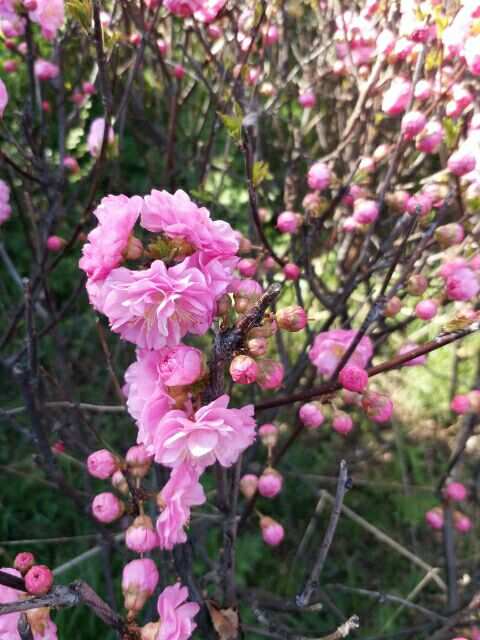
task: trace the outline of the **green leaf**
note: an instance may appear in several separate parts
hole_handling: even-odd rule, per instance
[[[256,161],[253,166],[252,175],[252,181],[254,187],[258,187],[264,180],[268,179],[272,179],[268,163],[263,161]]]
[[[218,113],[230,136],[237,144],[241,143],[242,116],[234,115],[230,115]]]
[[[445,142],[448,148],[451,149],[457,144],[458,137],[460,133],[461,129],[461,122],[456,123],[450,118],[444,118],[442,122],[445,134]]]

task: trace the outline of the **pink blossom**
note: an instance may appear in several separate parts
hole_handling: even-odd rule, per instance
[[[453,398],[450,405],[451,410],[455,413],[459,414],[463,414],[468,413],[471,409],[471,405],[469,397],[467,394],[456,394]]]
[[[389,89],[384,94],[382,104],[382,110],[389,115],[392,116],[398,115],[404,112],[412,96],[412,85],[407,79],[400,77],[395,77],[392,82]]]
[[[118,461],[114,455],[109,451],[105,449],[102,449],[90,454],[87,459],[87,469],[91,476],[101,479],[106,479],[112,476],[114,472],[118,469]]]
[[[159,573],[153,560],[149,558],[142,558],[131,561],[123,568],[122,577],[122,590],[124,598],[124,605],[128,612],[136,613],[140,612],[148,599],[154,592],[157,586],[159,579]]]
[[[225,4],[227,0],[204,0],[201,2],[202,6],[201,9],[195,11],[194,18],[199,21],[207,24],[215,20],[218,15]]]
[[[88,235],[88,241],[83,247],[82,251],[83,255],[79,262],[80,268],[85,271],[88,277],[87,289],[91,304],[100,311],[103,303],[103,295],[102,286],[104,281],[111,271],[120,265],[127,256],[132,232],[142,207],[142,199],[137,196],[130,198],[123,195],[104,197],[94,213],[99,223]]]
[[[19,611],[14,613],[5,614],[0,616],[0,637],[4,640],[18,640],[19,636],[17,630],[17,626],[20,615]],[[22,592],[0,584],[0,604],[4,604],[20,600],[24,594]],[[12,568],[1,568],[1,571],[18,578],[22,577],[18,571]]]
[[[73,156],[65,156],[63,163],[66,169],[67,169],[73,174],[77,173],[80,169],[78,162]]]
[[[416,83],[414,91],[414,95],[416,99],[422,102],[428,100],[431,96],[433,91],[432,86],[430,81],[425,79],[421,79]]]
[[[467,267],[458,269],[451,275],[446,278],[446,291],[449,299],[459,301],[467,301],[477,295],[480,290],[480,285],[477,276],[473,270]]]
[[[290,262],[286,263],[283,268],[283,273],[286,279],[288,280],[292,280],[294,281],[299,279],[301,272],[300,268],[295,264]]]
[[[182,587],[178,582],[175,585],[165,588],[159,597],[157,605],[161,623],[159,632],[155,640],[188,640],[197,626],[192,620],[197,614],[200,608],[198,604],[186,601],[188,597],[188,591],[186,587]]]
[[[310,89],[306,89],[299,94],[298,101],[301,106],[305,109],[309,109],[315,107],[316,98],[315,93]]]
[[[432,529],[436,530],[440,530],[443,528],[444,524],[443,510],[439,507],[426,511],[425,518],[426,522]]]
[[[171,238],[181,238],[203,252],[210,257],[227,256],[232,256],[238,251],[239,242],[231,226],[226,221],[212,221],[208,209],[196,205],[184,191],[178,190],[172,195],[166,191],[153,190],[146,198],[141,218],[141,226],[152,232],[160,232]]]
[[[263,35],[264,43],[268,46],[275,44],[279,39],[279,31],[277,26],[271,23],[265,30]]]
[[[271,518],[264,516],[260,520],[260,524],[262,537],[265,543],[271,546],[278,546],[282,541],[284,537],[284,530],[283,526]]]
[[[53,235],[47,238],[46,246],[49,251],[53,252],[57,252],[61,251],[66,244],[66,241],[59,236]]]
[[[159,422],[154,437],[153,448],[156,462],[167,466],[174,467],[184,460],[203,468],[217,461],[224,467],[229,467],[237,460],[239,455],[255,440],[255,421],[253,417],[253,405],[247,405],[239,409],[227,409],[230,397],[225,394],[201,408],[190,419],[184,411],[176,410],[169,411]]]
[[[310,189],[321,191],[327,188],[330,184],[332,176],[329,167],[325,163],[321,162],[317,162],[311,166],[308,172],[308,185]]]
[[[200,379],[205,371],[204,358],[202,352],[198,349],[182,344],[172,347],[165,347],[150,356],[157,359],[156,365],[159,375],[166,386],[171,387],[191,385]]]
[[[359,199],[355,201],[354,209],[353,218],[357,223],[362,224],[369,224],[373,222],[377,219],[380,212],[379,206],[377,202],[373,200],[363,199]]]
[[[299,416],[301,420],[306,427],[310,429],[315,429],[322,425],[325,419],[325,418],[318,404],[313,402],[312,402],[301,405],[299,412]]]
[[[422,152],[431,154],[437,152],[444,138],[444,133],[442,125],[437,120],[429,120],[416,140],[416,148]]]
[[[33,565],[28,571],[25,576],[25,586],[29,594],[34,595],[44,595],[50,591],[53,583],[53,575],[51,570],[45,565]]]
[[[418,302],[415,308],[415,313],[418,318],[425,321],[431,320],[437,313],[438,305],[435,300],[428,299]]]
[[[233,381],[239,384],[251,384],[257,379],[258,369],[256,361],[249,356],[240,354],[234,357],[231,361],[229,371]]]
[[[35,559],[32,553],[28,552],[22,552],[17,554],[14,560],[14,568],[19,571],[24,575],[35,563]]]
[[[468,38],[465,44],[464,49],[464,53],[466,62],[469,70],[473,75],[478,76],[480,75],[480,36],[476,35],[478,36]]]
[[[96,118],[91,124],[87,140],[88,151],[93,158],[98,158],[100,155],[103,143],[105,129],[106,127],[106,123],[104,118]],[[106,142],[107,146],[111,145],[115,142],[114,132],[111,126],[109,126],[107,134],[107,140]]]
[[[391,419],[393,412],[393,403],[387,396],[376,392],[367,391],[362,398],[362,406],[367,416],[377,423],[384,423]]]
[[[10,218],[11,212],[11,207],[9,202],[10,198],[10,189],[6,182],[0,179],[0,225]]]
[[[284,211],[278,215],[276,226],[278,230],[282,233],[288,233],[295,234],[297,233],[302,222],[302,218],[300,214],[290,211]]]
[[[237,267],[241,275],[246,278],[250,278],[254,276],[257,270],[257,263],[255,259],[251,258],[242,258],[238,263]]]
[[[403,363],[401,366],[420,366],[425,364],[427,360],[427,355],[423,354],[415,357]],[[415,343],[411,342],[407,342],[401,346],[398,352],[398,355],[405,355],[416,350],[420,346]]]
[[[239,484],[241,493],[243,494],[245,498],[249,499],[253,497],[257,490],[258,482],[258,477],[253,474],[245,474],[240,480]]]
[[[309,352],[309,357],[312,362],[317,368],[320,374],[328,377],[332,375],[340,361],[357,334],[355,330],[334,329],[326,332],[321,333],[316,336],[312,347]],[[349,359],[349,363],[365,369],[373,354],[373,346],[369,336],[363,336]]]
[[[5,109],[8,103],[9,98],[8,93],[6,86],[3,81],[3,80],[0,79],[0,118],[2,118],[4,114]]]
[[[466,488],[461,482],[451,481],[444,487],[443,494],[445,498],[454,502],[461,502],[467,500],[468,492]]]
[[[432,199],[426,192],[420,192],[408,198],[406,205],[406,212],[412,215],[417,215],[421,217],[428,215],[432,209]]]
[[[353,364],[347,363],[340,372],[339,379],[340,384],[347,390],[358,393],[362,393],[368,384],[368,374],[364,369]]]
[[[332,428],[338,433],[342,435],[348,435],[353,428],[353,422],[350,416],[344,412],[340,411],[335,413],[332,422]]]
[[[271,359],[261,359],[257,361],[258,368],[257,379],[257,383],[262,390],[267,390],[276,389],[280,387],[283,381],[284,375],[284,368],[281,363]]]
[[[410,111],[403,116],[401,124],[401,130],[403,135],[406,140],[410,140],[421,132],[424,128],[426,124],[426,116],[422,112],[418,111]]]
[[[125,372],[125,383],[124,391],[127,398],[127,407],[130,414],[135,420],[139,429],[138,442],[143,444],[148,448],[152,444],[157,423],[174,405],[174,400],[168,393],[160,369],[160,365],[163,351],[153,351],[137,349],[137,361],[131,364]]]
[[[64,4],[63,0],[36,0],[36,9],[29,13],[31,20],[39,24],[41,28],[42,34],[47,40],[53,40],[55,37],[57,32],[63,25],[65,19],[64,8]]]
[[[193,467],[187,463],[182,463],[173,469],[170,478],[156,500],[162,511],[156,521],[156,527],[160,548],[171,550],[174,545],[186,542],[187,538],[184,528],[188,525],[191,511],[191,507],[203,504],[207,500],[199,480],[200,470]]]
[[[308,319],[304,309],[298,305],[293,305],[288,307],[284,307],[276,312],[275,317],[278,327],[281,329],[292,332],[296,332],[305,328]]]
[[[40,80],[48,80],[53,79],[57,77],[59,73],[59,67],[56,65],[46,60],[42,59],[37,59],[35,62],[34,69],[36,77]]]
[[[103,523],[110,523],[116,520],[122,516],[124,512],[124,505],[112,492],[104,492],[95,496],[91,507],[93,515],[96,519]]]
[[[283,478],[279,472],[271,468],[267,468],[262,474],[258,480],[258,491],[262,497],[273,498],[281,492],[283,484]]]
[[[476,158],[471,152],[466,149],[459,149],[450,156],[447,162],[448,169],[455,175],[460,177],[474,170],[476,165]]]
[[[454,526],[457,531],[462,534],[466,534],[469,533],[473,526],[471,519],[467,516],[458,512],[454,512]]]
[[[151,349],[177,345],[187,333],[202,335],[207,332],[212,322],[216,308],[215,297],[204,272],[197,268],[189,267],[188,260],[168,269],[163,261],[155,260],[148,269],[136,272],[122,267],[113,270],[104,283],[104,297],[102,311],[108,317],[112,331],[120,334],[122,338],[143,347]]]
[[[145,515],[141,515],[136,517],[132,524],[127,528],[125,535],[125,544],[128,548],[137,553],[149,552],[158,546],[158,537],[150,517]]]

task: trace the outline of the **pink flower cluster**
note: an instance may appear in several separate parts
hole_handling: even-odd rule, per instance
[[[2,180],[0,180],[0,225],[10,218],[11,213],[10,198],[10,189],[8,185]]]
[[[47,40],[53,40],[59,29],[63,26],[65,19],[64,0],[35,0],[29,3],[23,3],[23,8],[27,9],[30,20],[36,23],[40,26],[42,34]],[[16,3],[11,0],[1,0],[0,5],[0,28],[6,38],[21,36],[25,30],[25,20],[16,10],[22,5]]]

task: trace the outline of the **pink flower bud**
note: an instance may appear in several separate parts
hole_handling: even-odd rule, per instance
[[[269,467],[263,472],[258,481],[258,491],[263,497],[272,498],[279,494],[283,485],[283,479],[280,473],[272,468]]]
[[[442,125],[438,121],[432,120],[426,123],[427,124],[417,139],[416,144],[416,148],[420,151],[430,154],[437,152],[444,138],[444,133]]]
[[[329,167],[325,163],[321,162],[317,162],[311,166],[309,170],[307,179],[309,188],[313,190],[323,191],[324,189],[328,188],[331,182],[331,173]]]
[[[154,457],[148,453],[144,445],[141,444],[130,447],[126,454],[125,458],[129,472],[133,477],[142,478],[148,474]]]
[[[128,495],[130,490],[129,489],[128,483],[123,473],[119,470],[112,475],[111,482],[112,486],[119,492],[125,495]]]
[[[122,575],[122,590],[124,597],[124,605],[130,619],[140,612],[150,596],[152,596],[157,586],[159,579],[159,573],[153,560],[148,558],[143,558],[134,560],[125,565]]]
[[[142,38],[140,34],[141,33],[136,32],[130,35],[129,40],[130,44],[131,44],[136,47],[140,45]]]
[[[425,520],[429,527],[435,530],[441,530],[444,525],[444,521],[443,510],[439,507],[430,510],[426,512],[425,516]]]
[[[57,252],[61,251],[66,244],[66,241],[62,238],[58,236],[49,236],[46,243],[47,249],[52,252]]]
[[[37,1],[35,0],[24,0],[23,3],[23,4],[25,8],[28,12],[34,12],[37,8]]]
[[[449,224],[440,226],[436,229],[435,234],[435,238],[444,249],[454,245],[459,244],[463,241],[464,237],[464,229],[462,225],[457,223],[451,223]]]
[[[401,131],[403,135],[406,140],[410,140],[420,133],[424,128],[426,124],[426,116],[422,112],[418,111],[410,111],[403,116],[401,124]]]
[[[229,370],[231,376],[234,381],[239,384],[251,384],[257,379],[258,371],[258,367],[256,361],[248,355],[238,355],[232,359]]]
[[[387,303],[385,307],[384,312],[385,317],[393,317],[397,315],[400,311],[402,307],[402,301],[397,296],[393,296]]]
[[[33,565],[27,572],[24,578],[25,582],[25,586],[29,594],[38,596],[47,594],[51,589],[53,582],[53,575],[50,569],[44,565]]]
[[[340,372],[339,379],[340,384],[347,390],[358,393],[362,393],[368,385],[368,373],[362,368],[352,364],[347,363]]]
[[[290,211],[285,211],[278,215],[276,226],[278,230],[282,233],[287,233],[296,234],[302,222],[302,217],[300,214]]]
[[[268,338],[275,334],[277,330],[277,325],[275,320],[273,316],[266,316],[263,320],[261,325],[250,330],[248,336],[250,338],[257,338],[259,337]]]
[[[369,224],[373,222],[378,218],[379,212],[379,206],[377,202],[373,200],[364,199],[360,199],[355,201],[353,216],[353,218],[357,223],[362,224]]]
[[[376,42],[376,49],[379,54],[388,55],[393,51],[395,45],[396,35],[389,29],[383,29],[378,35]]]
[[[358,172],[364,174],[370,174],[374,172],[376,168],[375,160],[371,157],[367,157],[363,156],[360,160],[358,167]]]
[[[268,347],[268,343],[266,338],[252,338],[248,340],[247,345],[248,350],[250,354],[254,357],[260,357],[266,354]]]
[[[314,107],[316,100],[315,94],[311,89],[307,89],[299,94],[298,100],[299,104],[305,109],[309,109]]]
[[[428,280],[424,275],[420,274],[413,274],[409,279],[407,285],[407,290],[409,294],[416,296],[422,295],[426,290],[428,286]]]
[[[260,438],[263,445],[267,447],[271,447],[275,446],[278,440],[278,428],[273,424],[269,423],[265,423],[259,427],[258,432]]]
[[[238,262],[237,268],[241,275],[246,278],[250,278],[254,276],[257,270],[257,264],[256,260],[249,258],[244,258]]]
[[[167,54],[168,50],[168,45],[166,41],[160,38],[156,41],[157,48],[161,55],[164,56]]]
[[[34,65],[34,69],[35,75],[38,79],[43,81],[52,79],[57,77],[59,73],[59,67],[56,65],[46,60],[41,59],[37,59]]]
[[[77,161],[74,157],[70,156],[65,156],[63,163],[66,169],[72,173],[73,174],[77,173],[80,169],[79,165]]]
[[[265,543],[271,546],[278,546],[282,541],[284,537],[284,527],[270,517],[263,516],[260,520],[260,525],[261,529],[262,537]]]
[[[454,526],[457,531],[462,534],[466,534],[469,533],[473,526],[471,519],[466,515],[459,512],[454,512]]]
[[[431,82],[427,80],[423,79],[419,80],[415,86],[414,93],[415,98],[420,101],[424,101],[428,100],[431,96],[433,92]]]
[[[299,412],[299,416],[302,422],[307,428],[311,429],[315,429],[322,425],[325,418],[318,403],[312,402],[305,404],[301,406]]]
[[[251,308],[262,294],[263,292],[262,288],[258,282],[252,279],[243,279],[238,282],[233,289],[234,293],[235,309],[238,313],[244,313]]]
[[[291,332],[296,332],[304,329],[307,323],[307,317],[303,308],[297,305],[293,305],[288,307],[285,307],[276,312],[275,317],[279,328]]]
[[[418,318],[425,321],[431,320],[437,313],[438,305],[436,301],[430,299],[421,301],[416,305],[415,309],[415,313]]]
[[[86,81],[82,83],[82,90],[84,94],[89,95],[93,95],[96,93],[96,89],[94,85],[90,82]]]
[[[63,454],[65,451],[65,445],[63,441],[59,440],[52,444],[51,449],[52,453],[59,454]]]
[[[456,394],[451,402],[450,407],[453,412],[459,414],[463,414],[468,413],[471,409],[470,399],[468,395]]]
[[[290,263],[285,264],[283,268],[283,273],[286,279],[288,280],[292,280],[294,281],[299,279],[301,272],[300,268],[296,265],[296,264],[288,262]]]
[[[186,73],[184,67],[180,64],[176,64],[174,67],[173,72],[174,76],[179,80],[183,79]]]
[[[476,158],[471,152],[459,149],[450,156],[447,162],[448,169],[455,175],[460,177],[474,170],[476,165]]]
[[[279,33],[278,29],[276,25],[269,25],[267,29],[265,30],[263,39],[266,46],[270,46],[278,42],[279,38]]]
[[[246,499],[251,499],[256,492],[258,484],[258,477],[253,474],[245,474],[240,480],[240,485],[239,483],[241,493],[243,494]]]
[[[391,146],[387,144],[381,144],[376,147],[373,153],[373,159],[375,163],[380,163],[384,160],[388,158],[391,152]]]
[[[257,376],[257,383],[262,390],[278,389],[282,384],[284,376],[284,368],[281,363],[270,359],[262,359],[257,362],[258,369]]]
[[[119,466],[118,461],[114,455],[109,450],[103,449],[90,454],[87,459],[87,468],[90,475],[100,479],[106,479],[112,476]]]
[[[453,502],[461,502],[466,500],[468,493],[466,487],[462,483],[454,481],[450,481],[444,488],[443,492],[444,498]]]
[[[332,428],[338,433],[345,436],[353,429],[353,422],[349,415],[344,412],[339,411],[334,414],[332,424]]]
[[[220,38],[223,34],[222,28],[214,24],[209,24],[206,29],[208,37],[212,39],[212,40],[216,40]]]
[[[42,110],[46,113],[51,113],[51,107],[50,103],[46,100],[45,100],[41,102]]]
[[[362,398],[362,406],[365,412],[374,422],[381,423],[387,422],[391,417],[393,413],[393,403],[387,396],[374,392],[366,392]]]
[[[3,64],[3,71],[6,73],[15,73],[17,70],[18,66],[17,61],[13,60],[6,60]]]
[[[431,212],[432,208],[432,200],[430,196],[425,193],[419,192],[408,199],[406,206],[406,212],[412,215],[416,215],[420,217],[426,216]]]
[[[412,93],[412,88],[411,84],[406,78],[396,77],[392,82],[389,89],[384,94],[382,104],[382,110],[389,115],[392,116],[398,115],[404,112],[410,100]]]
[[[141,515],[137,517],[126,531],[125,538],[125,545],[131,550],[140,553],[148,552],[159,546],[158,545],[158,537],[150,517],[145,515]]]
[[[14,568],[18,571],[23,575],[24,575],[33,567],[35,563],[35,559],[33,554],[29,552],[22,552],[17,554],[14,560]]]
[[[104,492],[95,496],[95,497],[92,503],[92,512],[94,517],[102,523],[110,523],[116,520],[122,516],[125,509],[124,504],[112,493],[108,492]]]

